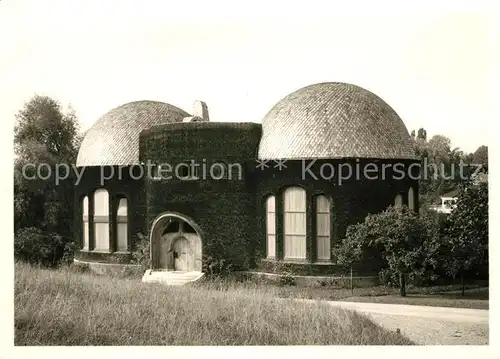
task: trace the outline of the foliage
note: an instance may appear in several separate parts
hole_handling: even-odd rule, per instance
[[[472,162],[475,164],[481,164],[487,166],[488,164],[488,147],[483,145],[483,146],[478,147],[477,149],[472,156]]]
[[[68,263],[72,261],[74,248],[73,242],[65,240],[59,235],[53,232],[49,233],[44,233],[41,229],[33,227],[19,229],[15,234],[14,239],[14,252],[15,258],[34,264],[38,264],[52,267],[62,263]]]
[[[279,282],[281,286],[296,286],[296,282],[294,277],[291,272],[284,272],[284,273],[280,275],[280,280]]]
[[[151,268],[151,264],[150,245],[149,236],[141,234],[143,233],[138,233],[137,236],[138,240],[136,243],[135,249],[132,253],[132,263],[140,265],[143,271],[145,271]]]
[[[381,213],[367,216],[364,222],[349,226],[345,237],[336,250],[340,263],[346,267],[352,266],[358,263],[370,263],[379,270],[379,275],[382,282],[389,285],[397,285],[403,272],[414,285],[431,285],[464,273],[477,277],[488,277],[488,185],[483,183],[478,186],[463,186],[459,195],[456,208],[448,215],[429,210],[422,210],[418,216],[405,207],[401,208],[392,207]]]
[[[480,164],[487,165],[488,161],[488,150],[487,146],[481,146],[472,154],[465,153],[458,148],[452,148],[450,139],[442,135],[435,135],[431,138],[427,140],[427,133],[422,127],[415,138],[415,131],[412,131],[416,155],[421,159],[421,176],[419,183],[420,203],[422,207],[426,207],[434,201],[441,195],[454,190],[460,186],[466,184],[476,168],[468,165],[475,164]]]
[[[14,130],[14,147],[16,156],[14,166],[14,224],[16,235],[17,254],[31,261],[37,258],[40,263],[53,264],[66,259],[62,256],[68,256],[67,252],[73,247],[73,195],[75,175],[70,166],[75,163],[80,140],[78,122],[74,111],[70,108],[67,112],[63,112],[60,103],[48,97],[36,95],[26,103],[16,115],[16,124]],[[58,164],[67,164],[70,169],[67,178],[56,184],[55,171]],[[42,170],[37,173],[36,168],[43,164]],[[46,244],[37,244],[45,237]],[[34,251],[30,256],[27,252],[30,248]],[[28,232],[18,230],[31,228]],[[61,169],[61,175],[65,175],[65,171]],[[35,232],[34,228],[38,228],[40,233]],[[20,242],[27,240],[26,245]],[[63,252],[60,247],[66,248]],[[52,251],[51,255],[46,251]],[[46,179],[39,178],[47,176]]]
[[[264,293],[257,288],[250,290],[231,288],[220,290],[196,287],[188,285],[175,288],[158,285],[146,285],[136,280],[73,273],[60,269],[51,271],[32,267],[18,262],[15,269],[14,307],[15,345],[291,345],[384,345],[396,345],[411,344],[409,340],[394,331],[388,331],[377,325],[367,317],[351,311],[336,309],[324,304],[279,300],[270,293]]]
[[[432,266],[428,256],[429,239],[437,236],[436,226],[421,218],[406,207],[391,207],[378,214],[369,214],[363,223],[356,224],[348,227],[345,238],[337,249],[339,263],[348,267],[360,262],[368,261],[378,269],[380,277],[383,283],[396,286],[401,275],[407,276],[410,280],[424,275],[427,267]]]
[[[203,266],[202,270],[207,276],[212,277],[224,277],[230,275],[233,271],[233,266],[230,261],[220,257],[216,257],[203,254]]]
[[[419,183],[420,202],[422,206],[427,206],[439,196],[454,189],[462,180],[460,173],[460,164],[465,158],[464,153],[457,148],[452,149],[450,139],[441,135],[435,135],[427,141],[427,135],[425,129],[419,129],[419,135],[414,142],[416,155],[421,159],[421,175]]]
[[[447,237],[450,247],[449,259],[447,265],[448,273],[454,276],[461,272],[473,270],[477,273],[487,271],[488,265],[488,187],[486,183],[482,183],[478,186],[463,187],[457,201],[457,206],[449,216],[449,227],[446,232]]]

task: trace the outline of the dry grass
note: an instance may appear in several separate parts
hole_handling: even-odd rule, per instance
[[[68,270],[47,270],[35,268],[24,264],[15,264],[15,345],[291,345],[295,344],[364,345],[403,345],[412,344],[409,340],[397,333],[384,330],[365,317],[356,313],[320,305],[287,301],[278,298],[269,291],[247,288],[228,288],[222,289],[197,287],[170,287],[143,284],[135,279],[100,277],[89,274],[74,273]]]

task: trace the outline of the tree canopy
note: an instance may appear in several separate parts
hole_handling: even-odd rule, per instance
[[[61,247],[71,242],[73,234],[73,171],[69,172],[69,178],[56,184],[53,175],[44,180],[37,175],[46,176],[58,164],[66,164],[70,166],[75,163],[81,137],[79,133],[79,124],[74,111],[70,107],[65,113],[59,102],[46,96],[34,95],[16,115],[16,122],[14,130],[14,148],[16,156],[14,163],[14,211],[16,236],[15,241],[16,253],[21,257],[39,256],[43,253],[51,252],[50,243],[57,243],[58,248],[54,252],[62,253]],[[55,258],[52,252],[49,258]],[[44,170],[37,173],[37,168]]]
[[[481,146],[472,154],[465,153],[458,148],[452,148],[451,141],[448,137],[437,134],[428,139],[426,129],[420,128],[415,138],[415,131],[412,131],[416,155],[421,159],[421,175],[419,183],[420,202],[422,206],[427,206],[434,201],[440,196],[448,192],[456,190],[461,185],[468,181],[475,169],[469,164],[487,164],[487,146]]]

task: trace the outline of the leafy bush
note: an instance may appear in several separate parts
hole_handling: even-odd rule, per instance
[[[294,277],[293,277],[292,273],[288,272],[284,272],[281,276],[280,274],[280,282],[279,282],[281,286],[296,286],[296,282]]]
[[[216,258],[211,256],[207,256],[203,255],[203,266],[202,270],[207,276],[212,277],[222,277],[229,276],[233,271],[233,265],[227,260],[223,258]]]
[[[463,274],[468,271],[478,275],[488,275],[488,242],[489,238],[488,225],[488,186],[485,182],[476,187],[472,186],[462,188],[458,197],[457,206],[449,216],[448,228],[446,230],[446,235],[449,242],[450,251],[450,255],[447,262],[447,270],[450,275],[455,276],[459,273]]]
[[[53,267],[63,263],[71,263],[75,247],[74,243],[53,232],[47,233],[36,227],[20,228],[15,234],[14,239],[14,253],[15,259],[25,261],[30,263]]]
[[[86,273],[90,273],[91,271],[90,267],[88,263],[80,263],[76,262],[68,266],[68,270],[73,273],[81,273],[79,274]]]
[[[338,248],[338,258],[341,265],[352,266],[359,262],[368,263],[378,268],[381,282],[388,285],[400,284],[401,294],[405,296],[405,280],[417,278],[425,273],[428,257],[426,251],[426,243],[429,239],[436,237],[437,227],[431,222],[424,220],[406,207],[391,207],[381,213],[368,215],[364,222],[348,227],[346,236]]]
[[[137,236],[139,240],[136,243],[135,249],[132,253],[132,263],[141,265],[143,271],[150,269],[151,265],[150,245],[149,236],[147,235],[143,235],[142,233],[138,233]]]

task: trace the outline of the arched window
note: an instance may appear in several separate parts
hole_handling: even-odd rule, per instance
[[[128,204],[126,198],[119,198],[116,218],[117,226],[117,251],[128,251]]]
[[[411,186],[408,192],[408,206],[410,210],[415,211],[414,191],[412,187]]]
[[[89,247],[89,201],[87,196],[85,196],[82,201],[82,205],[83,207],[82,211],[83,233],[83,249],[88,251]]]
[[[183,224],[183,232],[186,233],[195,233],[195,234],[197,233],[195,229],[188,223],[186,222],[181,223]]]
[[[163,234],[170,233],[178,233],[180,230],[180,222],[177,220],[171,220],[171,221],[166,227],[163,232]]]
[[[95,244],[94,249],[98,251],[109,251],[109,195],[107,190],[103,189],[97,189],[94,194],[94,212],[93,216],[94,220],[94,232]]]
[[[395,198],[394,206],[397,207],[402,207],[403,205],[403,198],[401,194],[398,194]]]
[[[292,187],[285,190],[284,195],[284,259],[306,259],[306,192],[303,188],[297,187]]]
[[[275,233],[276,225],[276,218],[275,196],[269,196],[266,201],[266,231],[267,247],[266,245],[267,251],[267,258],[276,258],[276,245],[275,247],[276,239],[276,231]]]
[[[330,260],[331,255],[330,242],[330,201],[325,195],[320,195],[315,198],[316,200],[316,227],[317,249],[317,260]]]

